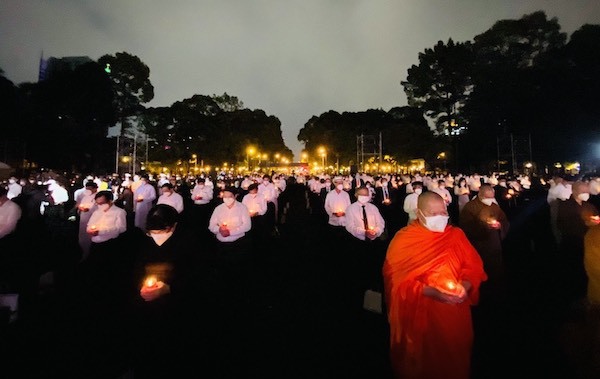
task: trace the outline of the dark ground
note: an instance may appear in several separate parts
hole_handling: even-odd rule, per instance
[[[212,337],[207,347],[211,352],[208,358],[199,349],[190,378],[390,378],[388,354],[388,328],[385,316],[362,310],[350,312],[337,301],[333,280],[323,259],[328,253],[322,220],[300,209],[292,209],[277,238],[264,251],[264,255],[254,271],[255,284],[250,290],[250,300],[244,310],[224,318],[210,328]],[[600,377],[591,370],[592,362],[585,344],[586,336],[583,313],[561,301],[556,292],[560,287],[559,270],[551,240],[544,197],[533,197],[508,211],[512,228],[505,247],[509,286],[509,302],[499,315],[476,316],[476,339],[473,362],[473,378],[563,378],[584,379]],[[0,378],[134,378],[131,368],[131,350],[154,347],[133,346],[124,318],[128,316],[116,310],[111,321],[94,319],[66,290],[49,287],[30,299],[17,321],[2,330],[0,337]]]

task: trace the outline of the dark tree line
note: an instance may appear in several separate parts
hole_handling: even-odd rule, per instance
[[[265,153],[278,153],[291,157],[292,153],[283,142],[280,120],[260,110],[247,110],[238,98],[225,93],[221,95],[195,95],[166,107],[148,108],[143,105],[154,98],[154,89],[150,80],[150,69],[136,56],[124,52],[113,55],[104,55],[97,62],[91,61],[69,69],[54,70],[48,78],[37,82],[15,85],[0,72],[0,108],[4,125],[0,140],[0,159],[16,167],[40,169],[44,167],[75,172],[109,172],[114,170],[116,150],[115,138],[107,138],[109,127],[116,125],[121,128],[117,133],[121,138],[134,134],[141,136],[140,141],[149,141],[148,161],[159,161],[164,165],[171,165],[179,160],[188,159],[192,153],[209,164],[243,161],[247,145],[252,144]],[[131,138],[122,138],[120,154],[127,155],[131,153]]]

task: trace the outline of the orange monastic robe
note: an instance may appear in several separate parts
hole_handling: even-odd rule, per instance
[[[388,248],[383,270],[386,302],[390,327],[390,345],[391,363],[396,377],[426,379],[455,378],[468,379],[470,374],[471,351],[473,342],[473,330],[470,306],[478,303],[480,283],[487,279],[480,256],[470,243],[461,229],[449,225],[443,233],[431,232],[416,220],[395,234]],[[436,287],[452,281],[456,283],[464,280],[471,282],[472,286],[467,300],[460,304],[448,304],[437,301],[430,297],[423,295],[423,287],[427,285]]]

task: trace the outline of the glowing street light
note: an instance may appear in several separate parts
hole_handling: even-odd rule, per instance
[[[318,148],[318,151],[319,155],[322,159],[322,165],[324,169],[325,167],[325,160],[327,153],[326,148],[322,146]]]
[[[250,156],[252,156],[255,154],[256,150],[254,146],[249,146],[246,148],[247,160],[247,165],[249,170],[251,169],[250,162]]]

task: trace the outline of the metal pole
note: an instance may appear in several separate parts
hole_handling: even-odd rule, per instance
[[[132,171],[135,175],[136,169],[137,149],[137,130],[134,134],[133,156],[132,169]]]
[[[119,169],[119,159],[120,141],[120,137],[118,134],[116,137],[116,145],[115,164],[115,173],[119,174],[117,173],[119,173],[118,167]]]
[[[511,140],[511,152],[513,171],[512,169],[512,173],[514,176],[517,170],[517,164],[515,160],[514,145],[513,135],[511,132],[510,136]]]

